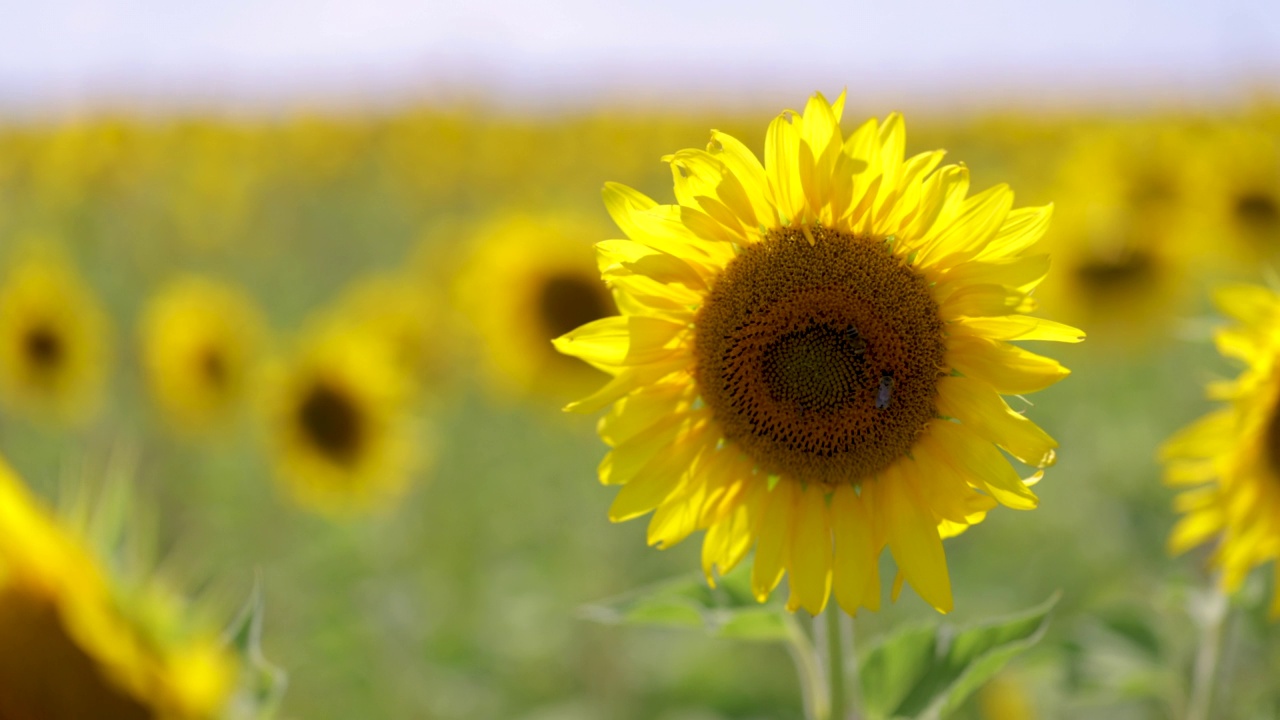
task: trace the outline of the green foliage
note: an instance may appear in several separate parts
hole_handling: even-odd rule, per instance
[[[870,652],[860,667],[866,713],[871,718],[937,718],[955,711],[965,699],[1001,669],[1014,657],[1040,640],[1047,627],[1050,613],[1059,598],[1055,595],[1043,604],[1026,612],[957,631],[943,624],[904,630],[889,637]]]
[[[284,697],[288,682],[287,673],[281,668],[266,660],[261,649],[262,628],[265,611],[265,600],[260,576],[255,581],[249,597],[236,617],[224,632],[223,640],[235,654],[241,663],[240,687],[230,715],[234,717],[253,718],[267,718],[274,717]]]
[[[751,641],[782,642],[788,639],[787,619],[783,608],[778,604],[758,604],[749,589],[750,572],[740,569],[722,578],[713,589],[699,573],[684,576],[586,606],[582,610],[583,617],[601,623],[627,625],[652,625],[668,627],[701,629],[716,637]]]

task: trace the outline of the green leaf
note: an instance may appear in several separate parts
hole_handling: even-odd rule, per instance
[[[698,629],[717,637],[764,642],[784,641],[788,639],[785,611],[779,604],[757,604],[750,590],[750,572],[739,569],[720,579],[716,587],[710,588],[701,574],[684,576],[585,606],[580,611],[584,618],[605,624],[657,626]]]
[[[946,625],[908,629],[890,637],[871,651],[860,666],[866,711],[871,718],[938,718],[950,713],[1018,654],[1038,642],[1047,627],[1050,613],[1059,598],[1056,594],[1040,606],[1020,614],[992,621],[958,631]]]
[[[248,599],[236,617],[223,633],[223,641],[240,659],[241,666],[240,687],[233,704],[232,716],[248,718],[268,718],[274,716],[282,700],[288,684],[287,672],[265,659],[261,649],[262,628],[265,611],[265,599],[260,575],[257,575]]]

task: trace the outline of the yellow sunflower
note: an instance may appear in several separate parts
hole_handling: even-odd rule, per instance
[[[96,298],[67,262],[55,252],[45,247],[21,254],[0,288],[0,401],[17,410],[29,411],[60,421],[82,421],[95,410],[98,404],[109,364],[107,320]]]
[[[1250,270],[1260,261],[1274,261],[1280,257],[1280,142],[1275,133],[1253,124],[1228,123],[1220,127],[1204,145],[1204,167],[1199,175],[1204,187],[1198,195],[1206,209],[1206,228],[1213,228],[1213,236],[1229,240],[1232,254]]]
[[[603,483],[622,486],[609,513],[618,522],[653,511],[648,541],[665,548],[704,528],[703,565],[709,581],[733,567],[754,547],[753,590],[762,602],[789,571],[791,608],[820,613],[832,591],[845,611],[880,606],[877,557],[887,544],[903,578],[938,611],[950,611],[953,598],[941,539],[961,532],[998,503],[1029,510],[1038,503],[1029,487],[1054,460],[1055,441],[1000,397],[1042,390],[1068,374],[1059,363],[1009,344],[1009,340],[1079,341],[1079,330],[1022,314],[1033,307],[1029,294],[1047,272],[1047,256],[1023,254],[1048,226],[1050,207],[1012,209],[1013,193],[1003,184],[968,198],[969,177],[965,166],[940,167],[941,150],[903,159],[905,132],[901,116],[868,121],[846,138],[839,127],[844,94],[833,105],[818,94],[802,113],[785,112],[769,126],[763,165],[739,140],[714,130],[707,151],[688,149],[669,156],[678,204],[661,205],[630,188],[610,183],[604,193],[607,208],[628,238],[597,245],[602,271],[623,313],[588,324],[557,339],[555,346],[614,375],[601,390],[567,408],[588,413],[613,405],[598,427],[610,450],[599,469]],[[1036,469],[1024,480],[1000,450]]]
[[[295,499],[308,508],[332,514],[364,510],[393,498],[403,490],[424,445],[420,438],[411,436],[411,421],[406,408],[410,385],[384,343],[354,327],[338,324],[327,324],[314,328],[295,357],[270,371],[268,421],[280,476]]]
[[[478,232],[473,253],[457,283],[458,301],[482,345],[488,378],[501,390],[568,398],[588,391],[604,377],[587,365],[556,353],[549,341],[573,328],[618,312],[587,249],[606,228],[586,218],[563,214],[538,216],[520,215],[497,221]]]
[[[341,296],[329,322],[346,323],[367,333],[368,337],[383,343],[406,377],[419,385],[432,383],[440,378],[445,366],[442,337],[445,330],[439,300],[433,296],[429,288],[424,288],[411,277],[387,274],[371,276],[357,281]]]
[[[1176,487],[1193,486],[1179,495],[1174,506],[1184,515],[1172,530],[1168,546],[1175,555],[1214,539],[1218,540],[1210,563],[1221,571],[1220,584],[1228,594],[1237,591],[1251,568],[1275,560],[1280,552],[1280,362],[1280,295],[1263,287],[1245,285],[1222,288],[1216,295],[1216,304],[1237,324],[1218,330],[1215,341],[1221,355],[1244,362],[1246,367],[1236,380],[1213,383],[1209,388],[1209,396],[1226,404],[1176,434],[1162,447],[1166,484]],[[1273,594],[1271,616],[1280,618],[1280,592]],[[1280,563],[1274,563],[1275,572],[1280,573]]]
[[[1193,279],[1208,255],[1208,246],[1194,219],[1190,156],[1192,145],[1184,134],[1172,126],[1103,127],[1085,131],[1068,152],[1054,190],[1055,208],[1054,228],[1046,235],[1045,248],[1055,259],[1056,274],[1036,294],[1043,308],[1072,323],[1087,325],[1093,336],[1109,345],[1137,349],[1167,333],[1169,323],[1192,297]]]
[[[200,431],[226,424],[241,407],[249,392],[255,365],[262,349],[264,324],[254,304],[236,288],[201,277],[187,276],[173,281],[150,301],[141,325],[142,353],[148,381],[155,399],[168,416],[185,430]]]
[[[105,720],[194,720],[218,717],[232,690],[235,668],[214,634],[182,631],[171,623],[148,623],[126,612],[120,594],[80,540],[39,507],[10,469],[0,459],[0,647],[0,718],[58,720],[100,719]],[[174,600],[153,588],[145,604],[156,618],[179,610]]]

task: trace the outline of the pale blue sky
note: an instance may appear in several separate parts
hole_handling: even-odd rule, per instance
[[[840,89],[899,106],[1016,103],[1040,105],[1077,101],[1142,102],[1176,99],[1232,101],[1260,84],[1280,88],[1280,2],[1273,0],[1206,2],[1139,0],[1133,2],[1000,0],[941,3],[901,0],[868,3],[657,0],[615,4],[578,0],[460,2],[455,0],[45,0],[36,3],[5,0],[0,5],[0,111],[77,107],[100,102],[282,104],[323,101],[385,102],[412,96],[495,96],[515,106],[555,106],[609,101],[797,102],[814,89]]]

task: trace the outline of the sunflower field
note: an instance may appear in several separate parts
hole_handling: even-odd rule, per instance
[[[0,645],[0,719],[499,718],[506,720],[1216,719],[1280,717],[1280,363],[1280,109],[1265,102],[1219,112],[888,114],[843,93],[780,109],[523,113],[464,103],[371,113],[101,115],[0,125]]]

